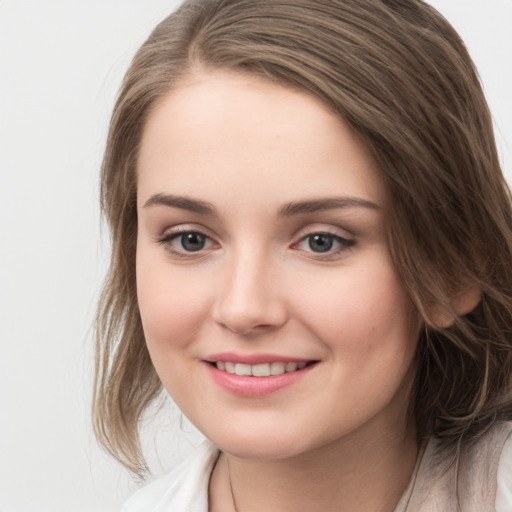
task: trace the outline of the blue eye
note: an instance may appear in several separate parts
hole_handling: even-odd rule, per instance
[[[354,240],[344,238],[340,236],[329,233],[324,233],[320,232],[310,234],[302,238],[296,246],[298,249],[319,254],[329,253],[333,254],[347,249],[355,244]]]
[[[307,237],[308,243],[309,248],[314,252],[318,252],[320,253],[327,252],[331,250],[334,244],[334,237],[331,235],[321,233],[317,234],[311,235]]]
[[[209,237],[202,233],[197,231],[180,231],[178,232],[170,233],[157,240],[159,243],[163,245],[167,251],[176,256],[185,256],[188,254],[199,253],[204,250],[210,248],[214,243]]]
[[[183,249],[188,252],[196,252],[202,250],[206,246],[207,237],[201,233],[195,232],[188,232],[177,236],[173,239],[178,241]]]

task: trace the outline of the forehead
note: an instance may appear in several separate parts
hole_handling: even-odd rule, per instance
[[[382,205],[383,199],[383,185],[370,152],[362,142],[339,117],[334,114],[317,98],[303,91],[279,85],[255,76],[221,71],[193,74],[164,96],[152,111],[144,128],[139,156],[138,175],[138,189],[141,200],[157,188],[177,189],[179,193],[208,192],[209,186],[221,183],[232,190],[252,192],[267,187],[266,195],[306,187],[310,195],[323,195],[331,187],[340,187],[339,193],[362,196]]]

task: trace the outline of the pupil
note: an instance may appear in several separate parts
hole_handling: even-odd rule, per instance
[[[189,233],[182,236],[182,240],[181,240],[183,248],[187,251],[192,251],[190,252],[198,251],[204,248],[205,242],[205,237],[198,233]]]
[[[315,252],[326,252],[330,250],[333,245],[333,241],[332,236],[324,234],[317,234],[310,237],[309,242],[310,249]]]

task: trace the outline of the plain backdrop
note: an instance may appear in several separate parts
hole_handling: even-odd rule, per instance
[[[139,484],[98,448],[91,433],[89,412],[92,369],[92,319],[108,255],[108,236],[100,236],[98,204],[98,175],[110,112],[123,74],[133,54],[157,22],[177,7],[177,0],[67,0],[0,0],[0,512],[115,512]],[[512,0],[431,0],[462,34],[478,67],[495,120],[498,143],[507,177],[512,179]],[[202,438],[170,407],[148,429],[145,440],[155,477],[177,464]]]

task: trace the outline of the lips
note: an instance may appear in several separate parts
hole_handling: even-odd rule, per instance
[[[302,379],[315,367],[319,361],[269,355],[251,355],[220,354],[210,356],[204,361],[214,382],[224,389],[234,394],[245,397],[263,396],[272,393],[289,386]]]

